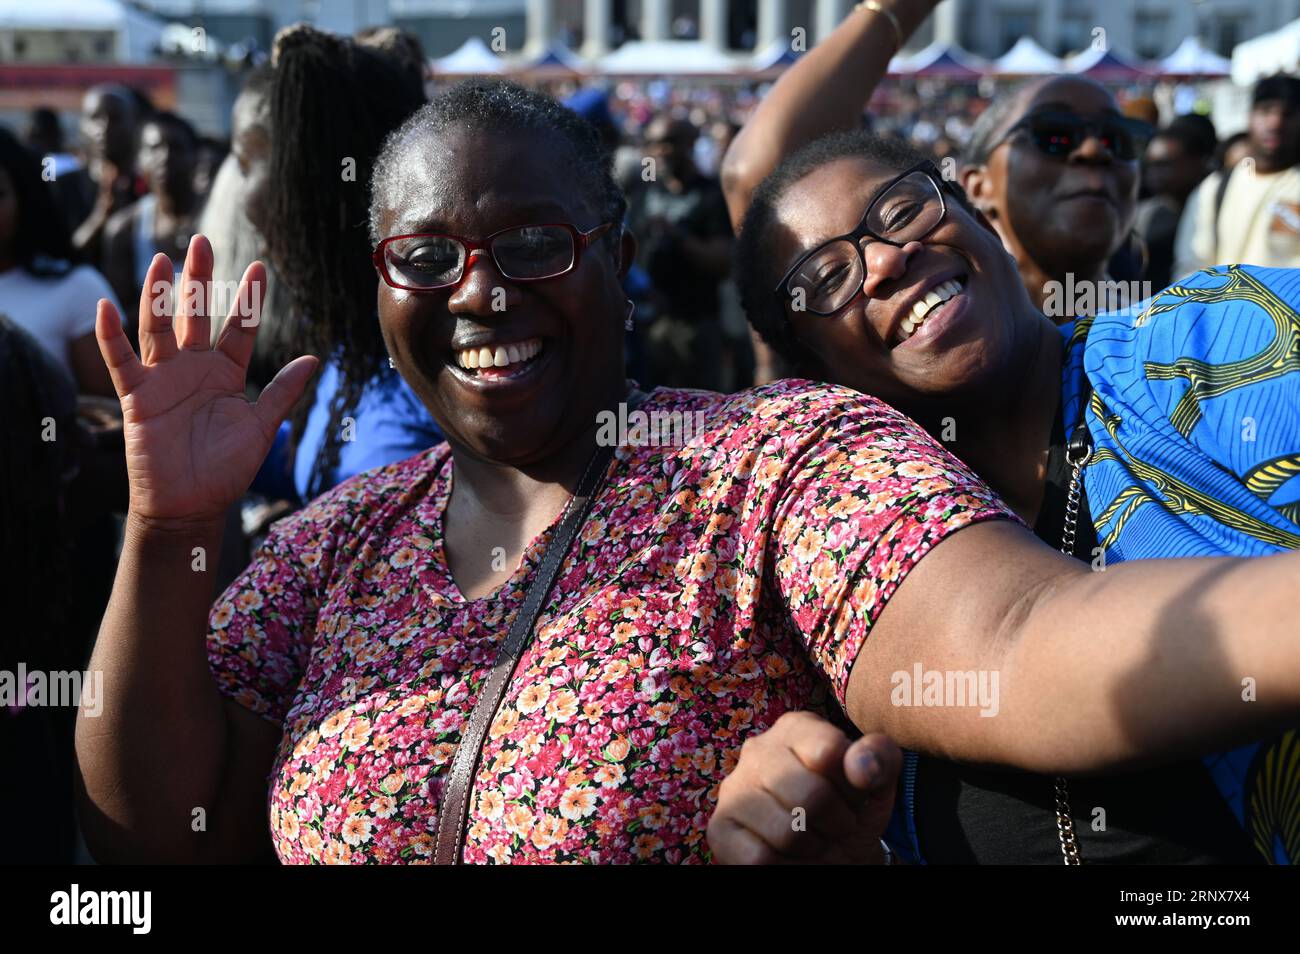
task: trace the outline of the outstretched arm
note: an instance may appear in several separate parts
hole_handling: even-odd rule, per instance
[[[886,73],[890,59],[897,52],[895,27],[886,15],[863,7],[852,12],[831,34],[786,71],[733,140],[723,161],[721,178],[733,227],[738,230],[755,188],[789,155],[821,136],[834,131],[857,128],[866,103]],[[928,17],[940,0],[877,0],[896,18],[905,39]]]
[[[1300,583],[1300,551],[1253,559],[1146,560],[1120,564],[1098,573],[1049,549],[1018,524],[999,521],[973,525],[944,539],[911,569],[881,613],[853,667],[846,695],[850,717],[864,730],[888,732],[901,745],[954,760],[1003,765],[1048,775],[1110,771],[1208,753],[1256,738],[1293,722],[1300,713],[1300,639],[1295,638],[1294,595]],[[917,701],[910,683],[918,665],[923,673],[997,675],[995,698],[986,717],[977,706],[894,704]]]

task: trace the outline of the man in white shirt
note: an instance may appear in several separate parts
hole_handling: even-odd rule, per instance
[[[1189,203],[1186,215],[1196,215],[1191,257],[1179,270],[1183,272],[1218,264],[1235,263],[1282,267],[1300,267],[1300,79],[1288,76],[1273,76],[1257,83],[1248,120],[1249,156],[1225,174],[1215,190],[1203,189],[1195,208]]]

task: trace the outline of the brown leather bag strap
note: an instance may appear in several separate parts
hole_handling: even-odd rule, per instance
[[[464,834],[475,776],[483,744],[520,659],[531,640],[539,617],[575,537],[588,516],[614,451],[613,446],[599,446],[592,456],[544,553],[536,574],[527,591],[491,671],[466,722],[446,780],[439,810],[434,863],[440,865],[461,864]],[[627,399],[629,411],[640,405],[648,396],[634,389]]]

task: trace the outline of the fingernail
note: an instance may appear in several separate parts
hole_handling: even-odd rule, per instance
[[[866,780],[868,785],[874,785],[879,779],[883,770],[879,760],[874,753],[868,750],[858,754],[856,758],[861,774]]]

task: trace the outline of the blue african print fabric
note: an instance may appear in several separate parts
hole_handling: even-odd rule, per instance
[[[1194,556],[1260,556],[1300,547],[1300,284],[1300,270],[1225,266],[1200,271],[1131,308],[1075,322],[1064,329],[1069,343],[1064,374],[1063,410],[1067,432],[1078,421],[1084,373],[1092,387],[1086,415],[1095,450],[1083,474],[1088,503],[1107,563],[1137,559]],[[1295,730],[1204,760],[1218,787],[1256,848],[1272,863],[1290,863],[1300,858],[1300,738]]]

